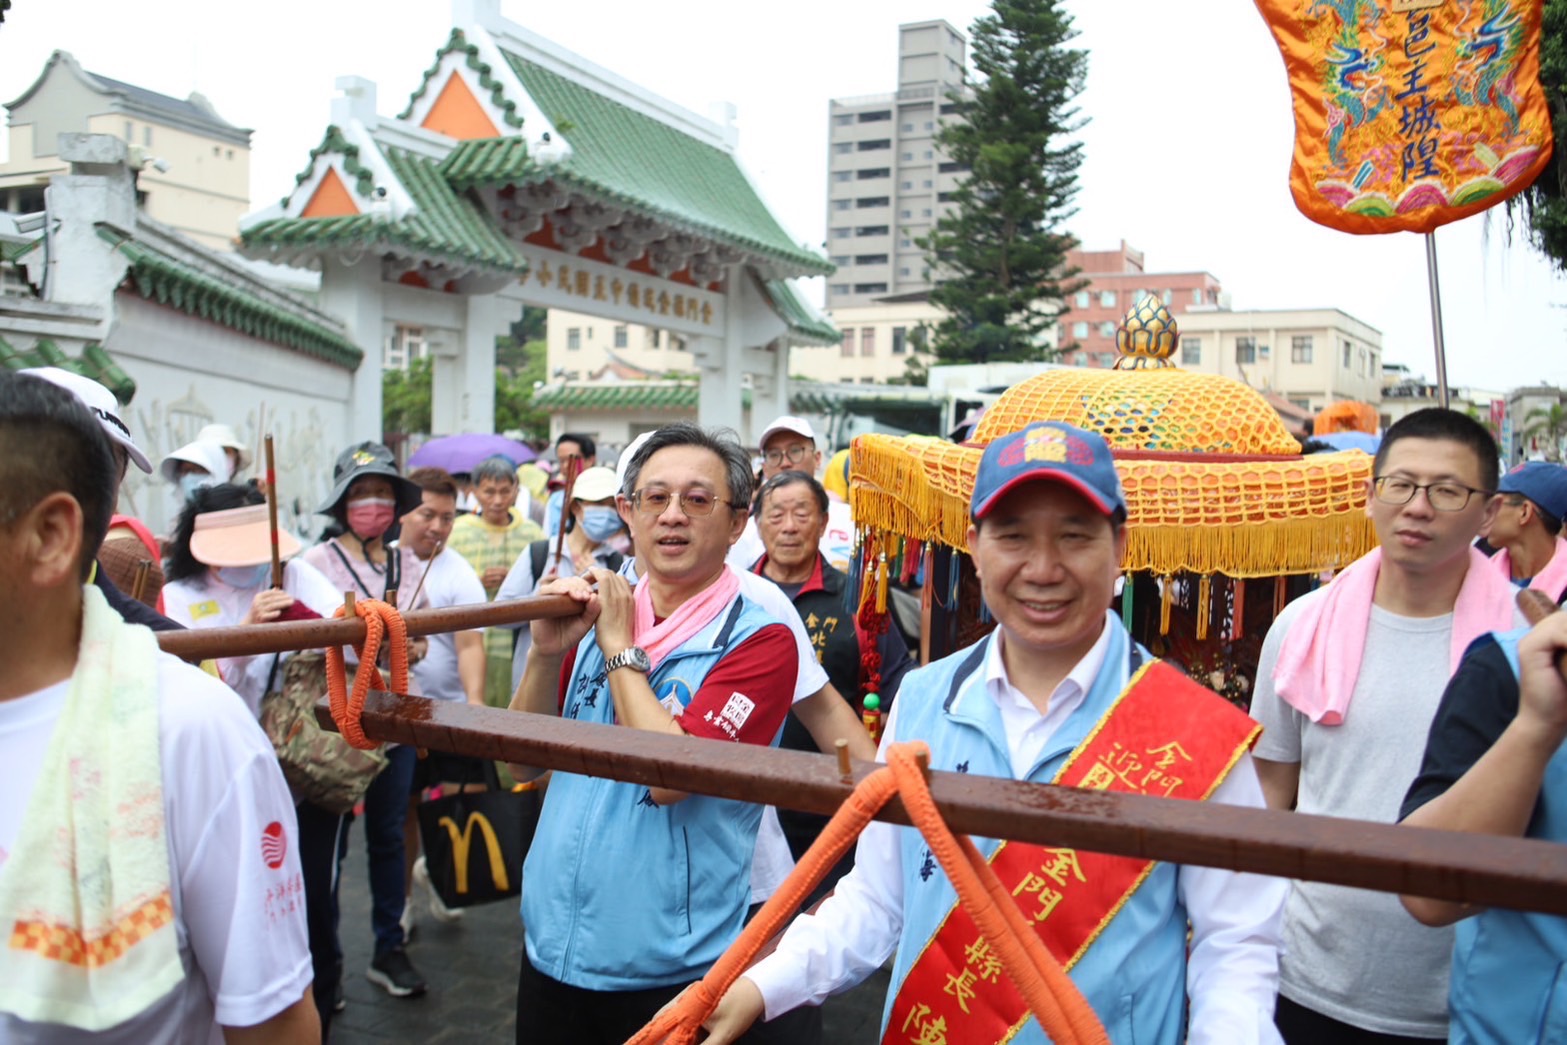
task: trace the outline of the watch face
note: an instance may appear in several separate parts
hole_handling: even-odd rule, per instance
[[[641,672],[648,673],[651,669],[650,659],[646,651],[639,647],[632,647],[627,653],[627,663]]]

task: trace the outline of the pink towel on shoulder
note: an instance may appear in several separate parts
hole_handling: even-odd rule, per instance
[[[644,576],[637,585],[634,594],[635,605],[634,640],[648,655],[653,667],[712,622],[731,602],[739,590],[739,581],[733,570],[725,566],[711,585],[685,602],[663,621],[657,623],[648,578]]]
[[[1360,670],[1382,553],[1379,547],[1356,561],[1335,577],[1322,597],[1304,607],[1286,635],[1274,671],[1275,691],[1282,700],[1320,725],[1339,725],[1344,721]],[[1470,548],[1471,564],[1455,602],[1450,652],[1450,670],[1454,670],[1469,644],[1485,632],[1513,627],[1515,587],[1476,549]]]
[[[1567,588],[1567,539],[1557,536],[1552,558],[1529,582],[1527,586],[1543,592],[1554,600],[1559,600]],[[1504,547],[1489,561],[1503,578],[1511,580],[1511,567],[1509,554]]]

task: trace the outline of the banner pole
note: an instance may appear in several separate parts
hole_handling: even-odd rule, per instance
[[[1449,389],[1447,379],[1444,337],[1441,308],[1436,249],[1434,232],[1427,232],[1425,236],[1426,251],[1438,390],[1438,405],[1445,409],[1449,407]]]

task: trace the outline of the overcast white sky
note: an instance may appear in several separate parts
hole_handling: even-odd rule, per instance
[[[1201,0],[1200,9],[1166,0],[1067,0],[1090,56],[1080,211],[1070,227],[1090,249],[1112,248],[1123,238],[1145,253],[1149,271],[1204,269],[1219,277],[1237,308],[1338,307],[1383,331],[1385,356],[1435,379],[1423,240],[1410,234],[1358,238],[1316,226],[1295,211],[1286,185],[1293,129],[1282,60],[1249,0]],[[27,89],[54,48],[70,50],[87,69],[178,97],[200,89],[228,121],[253,128],[252,201],[258,209],[282,196],[324,133],[335,77],[355,73],[378,83],[381,113],[399,112],[451,27],[451,10],[442,0],[348,3],[341,0],[276,0],[260,5],[194,0],[17,0],[0,27],[0,100],[10,101]],[[803,243],[824,240],[827,99],[893,90],[898,23],[943,17],[964,32],[988,7],[973,0],[805,0],[762,6],[719,0],[538,4],[502,0],[502,13],[533,31],[701,114],[720,99],[738,106],[742,160],[789,230]],[[1516,237],[1510,247],[1500,208],[1488,224],[1483,214],[1437,232],[1451,383],[1495,390],[1538,382],[1567,384],[1567,282]]]

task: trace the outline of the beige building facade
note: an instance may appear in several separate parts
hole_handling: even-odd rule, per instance
[[[1188,311],[1179,316],[1181,340],[1176,359],[1184,369],[1220,374],[1237,379],[1261,391],[1274,393],[1313,413],[1331,402],[1350,400],[1378,403],[1382,395],[1381,332],[1338,309],[1310,309],[1306,310]]]
[[[694,375],[698,365],[681,335],[660,328],[560,309],[550,309],[547,323],[547,367],[551,382],[585,380],[615,364],[631,367],[650,376]]]
[[[85,71],[67,51],[55,51],[32,86],[9,104],[9,159],[0,166],[0,210],[23,214],[44,210],[44,191],[52,178],[67,171],[70,165],[59,157],[58,141],[60,133],[101,133],[120,138],[130,147],[133,166],[138,168],[137,199],[147,216],[212,248],[227,250],[233,247],[240,217],[250,209],[250,130],[229,124],[200,93],[181,100]]]

